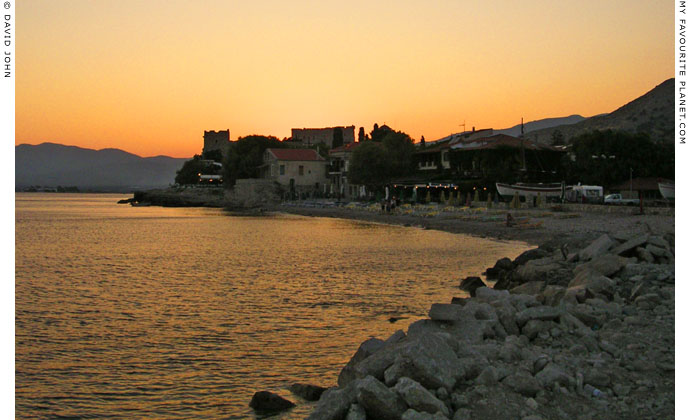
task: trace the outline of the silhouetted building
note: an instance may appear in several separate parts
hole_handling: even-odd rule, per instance
[[[351,199],[359,197],[363,190],[362,186],[351,184],[348,179],[349,167],[353,152],[362,143],[357,142],[344,145],[330,150],[329,153],[330,163],[328,172],[330,181],[330,186],[326,192],[331,196],[341,198]]]
[[[227,155],[230,143],[229,128],[228,130],[214,131],[204,131],[204,138],[203,155],[216,150],[220,152],[224,159]]]
[[[330,148],[337,147],[355,142],[355,125],[346,127],[338,126],[339,127],[317,128],[293,128],[291,141],[306,146],[322,143],[326,145]],[[342,134],[342,144],[334,144],[334,140],[338,139],[340,134]]]

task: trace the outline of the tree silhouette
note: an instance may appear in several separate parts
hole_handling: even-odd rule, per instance
[[[225,185],[229,186],[234,185],[236,179],[249,178],[258,178],[259,174],[259,167],[263,162],[263,157],[264,151],[268,148],[287,148],[286,144],[282,142],[277,138],[272,136],[251,135],[239,139],[231,144],[229,148],[228,155],[224,163],[224,177]]]

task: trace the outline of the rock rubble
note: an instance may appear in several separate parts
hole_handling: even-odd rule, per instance
[[[674,418],[674,313],[675,299],[674,236],[642,232],[634,234],[603,235],[578,247],[571,243],[531,250],[511,261],[503,258],[487,271],[487,277],[498,280],[494,289],[478,285],[470,298],[454,298],[451,304],[437,303],[430,308],[429,317],[411,324],[407,332],[399,331],[386,340],[370,339],[363,343],[339,375],[337,387],[324,392],[309,420],[367,419],[516,419],[525,420],[550,419],[603,420]]]

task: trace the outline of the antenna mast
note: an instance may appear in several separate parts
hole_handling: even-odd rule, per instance
[[[525,158],[524,139],[524,118],[521,117],[521,127],[520,142],[521,146],[522,162],[522,171],[526,173],[526,162]]]

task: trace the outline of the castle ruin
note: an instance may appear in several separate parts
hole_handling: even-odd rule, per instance
[[[304,146],[308,146],[320,143],[323,143],[330,148],[333,148],[333,143],[338,129],[342,134],[342,144],[337,146],[346,145],[355,141],[355,125],[346,127],[338,126],[339,127],[317,128],[292,128],[292,141],[301,143]]]
[[[209,152],[216,151],[220,151],[223,158],[225,158],[227,155],[230,143],[229,128],[228,130],[214,131],[204,131],[204,143],[202,152],[204,156]]]

